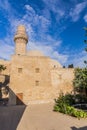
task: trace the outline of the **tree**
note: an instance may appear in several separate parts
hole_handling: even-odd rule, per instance
[[[7,68],[5,67],[7,66],[1,65],[0,65],[0,73]]]
[[[87,97],[87,66],[84,68],[76,68],[74,73],[75,75],[75,77],[73,81],[74,90],[78,92],[83,93],[84,92]],[[87,36],[87,28],[84,28],[85,32],[85,36]],[[87,53],[87,47],[86,45],[85,50]],[[87,64],[87,60],[85,60],[84,63]],[[85,40],[84,41],[87,45],[87,40]]]
[[[87,53],[87,39],[85,39],[84,42],[86,45],[85,50]],[[87,36],[87,27],[84,28],[85,32],[85,36]],[[87,60],[85,60],[84,63],[87,64]]]
[[[74,68],[74,66],[75,65],[72,64],[68,65],[68,68]]]
[[[63,68],[66,68],[64,65]]]
[[[75,77],[73,81],[74,90],[82,94],[84,93],[87,97],[87,68],[76,68],[74,73],[75,75]]]

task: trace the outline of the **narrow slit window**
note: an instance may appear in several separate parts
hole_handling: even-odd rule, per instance
[[[38,86],[39,86],[39,81],[35,81],[35,85]]]
[[[22,73],[22,68],[18,68],[18,73]]]

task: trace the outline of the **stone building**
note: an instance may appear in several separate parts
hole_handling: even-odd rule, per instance
[[[59,63],[55,60],[54,60],[49,57],[43,55],[42,52],[36,50],[27,52],[26,45],[27,47],[28,37],[25,28],[23,25],[19,25],[16,33],[14,37],[15,47],[15,54],[11,56],[11,61],[8,61],[0,60],[0,64],[6,65],[7,69],[1,73],[4,75],[6,75],[10,77],[10,80],[8,84],[9,88],[9,104],[20,104],[19,99],[25,104],[33,103],[37,103],[53,101],[56,97],[57,98],[61,90],[64,93],[73,91],[72,90],[72,81],[74,76],[73,71],[73,69],[67,68],[63,68],[60,63]]]

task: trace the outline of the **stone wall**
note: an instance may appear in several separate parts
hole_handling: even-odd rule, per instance
[[[54,97],[58,97],[60,92],[67,93],[69,92],[70,94],[73,90],[73,83],[72,83],[74,76],[74,69],[69,68],[71,69],[67,68],[58,68],[60,69],[56,68],[58,69],[54,68],[52,69],[51,70],[51,76],[52,84],[54,91],[53,89],[54,95]]]
[[[15,55],[12,57],[11,64],[10,82],[10,87],[11,89],[16,95],[21,94],[22,94],[22,99],[25,104],[29,104],[31,102],[35,102],[35,101],[39,103],[41,101],[46,102],[51,101],[59,95],[60,91],[64,92],[64,93],[73,91],[72,90],[72,81],[74,76],[73,73],[74,70],[72,69],[54,68],[56,67],[52,68],[51,69],[50,63],[50,59],[49,57],[41,56],[21,56]]]
[[[35,57],[29,56],[30,57],[26,56],[19,56],[15,55],[15,57],[14,55],[11,62],[11,66],[10,81],[10,87],[16,94],[21,93],[23,93],[23,100],[27,105],[29,101],[36,100],[47,100],[51,99],[51,92],[52,88],[51,77],[49,61],[49,58],[47,57],[37,57],[33,56]],[[40,72],[37,72],[38,71]]]

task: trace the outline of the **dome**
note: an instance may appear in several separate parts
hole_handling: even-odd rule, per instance
[[[38,50],[32,50],[26,53],[28,54],[26,55],[31,56],[44,56],[42,52]]]
[[[62,68],[62,65],[56,60],[50,59],[50,64],[51,68],[56,68],[54,69],[58,68]]]

